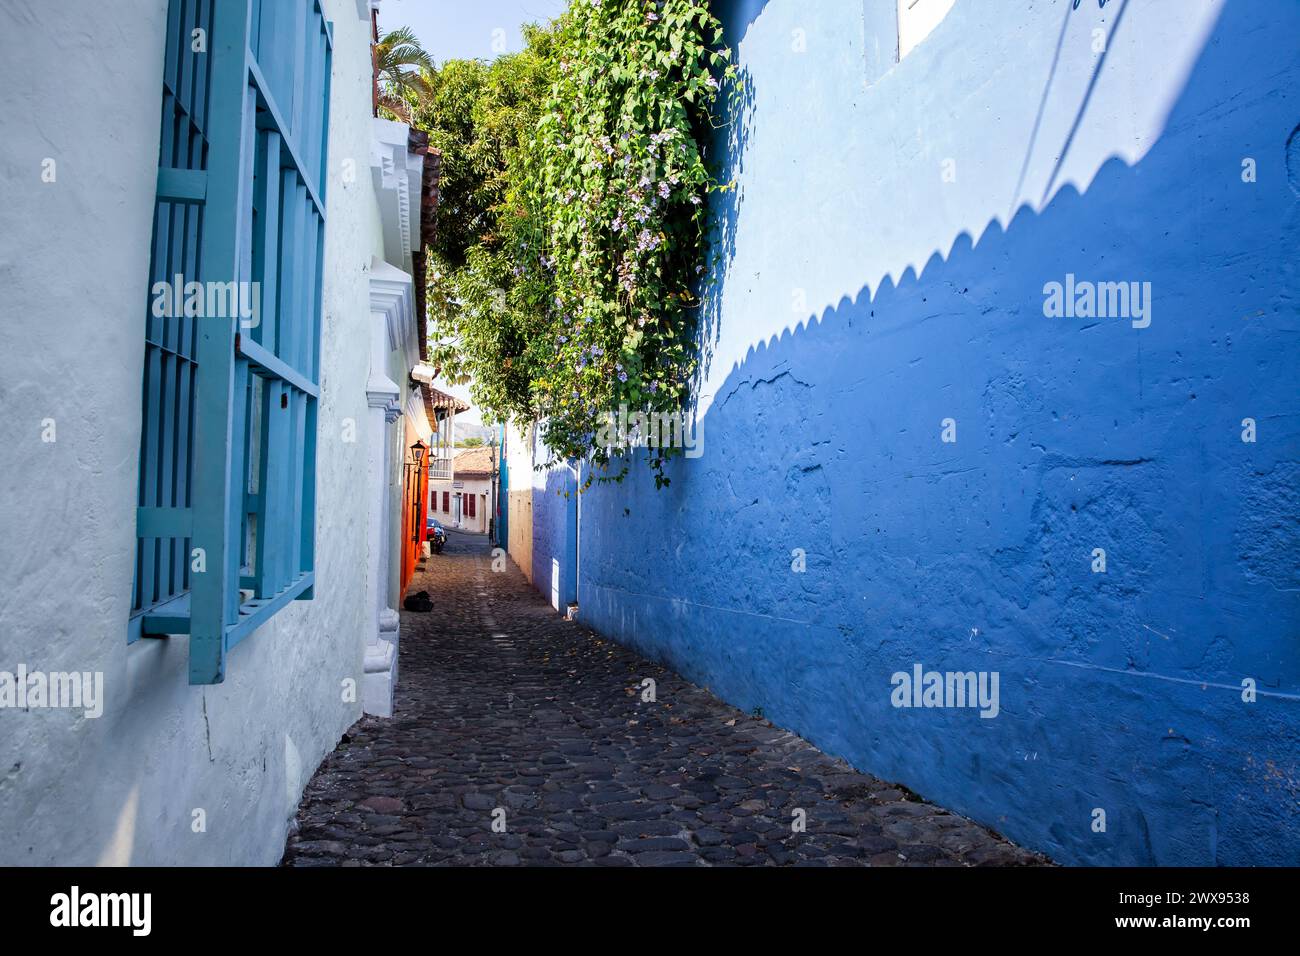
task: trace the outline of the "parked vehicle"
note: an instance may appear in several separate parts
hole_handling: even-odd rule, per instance
[[[436,554],[441,553],[446,542],[446,534],[445,530],[438,520],[431,516],[427,518],[427,532],[426,536],[430,546],[431,551]]]

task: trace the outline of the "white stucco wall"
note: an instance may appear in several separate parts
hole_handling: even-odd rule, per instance
[[[431,495],[437,494],[436,503],[431,500],[430,512],[446,527],[473,533],[486,533],[492,506],[492,483],[490,479],[482,478],[467,479],[458,478],[451,480],[436,480],[430,482]],[[460,511],[460,521],[455,520],[457,494],[463,496],[471,495],[476,498],[476,514],[471,518],[467,516],[463,504]],[[449,494],[450,512],[442,510],[442,496],[444,492]]]
[[[7,575],[0,601],[0,670],[102,671],[105,711],[95,720],[78,711],[0,709],[1,864],[274,864],[306,779],[361,711],[358,703],[344,702],[340,682],[361,676],[367,495],[357,493],[357,476],[365,474],[365,443],[345,441],[345,420],[364,423],[369,285],[362,269],[373,251],[374,200],[365,171],[370,114],[368,27],[351,0],[323,0],[335,30],[327,241],[324,272],[316,597],[290,606],[231,652],[225,684],[196,688],[187,683],[187,638],[125,643],[132,582],[143,341],[164,48],[165,0],[140,0],[127,18],[97,0],[0,4],[0,189],[0,313],[8,342],[0,355],[0,443],[5,449],[0,506],[0,563]],[[41,163],[46,156],[57,160],[57,182],[41,183]],[[56,442],[40,440],[45,418],[56,421]],[[194,833],[191,824],[197,809],[206,815],[206,832]],[[357,175],[347,183],[342,160],[355,156]]]

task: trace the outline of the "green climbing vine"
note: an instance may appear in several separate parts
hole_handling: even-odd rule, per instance
[[[695,342],[701,280],[707,269],[708,195],[723,188],[705,163],[705,150],[738,84],[719,23],[701,0],[575,0],[549,30],[531,33],[532,80],[544,77],[545,94],[525,107],[513,141],[501,144],[502,165],[495,180],[500,188],[486,225],[456,263],[445,254],[431,283],[439,361],[472,381],[476,399],[489,413],[523,422],[541,419],[544,440],[556,459],[592,457],[602,478],[620,480],[627,470],[627,439],[601,427],[620,407],[654,416],[681,415],[698,364]],[[678,449],[660,447],[647,452],[658,482],[664,483],[663,464]],[[622,461],[611,469],[611,453]]]

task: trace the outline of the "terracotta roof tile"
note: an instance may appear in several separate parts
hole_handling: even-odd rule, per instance
[[[454,478],[475,477],[492,477],[494,462],[494,453],[492,447],[483,447],[462,452],[455,456],[453,464],[453,474]]]
[[[425,383],[421,383],[426,412],[432,422],[437,420],[437,411],[454,411],[458,413],[469,410],[469,404],[432,386]]]

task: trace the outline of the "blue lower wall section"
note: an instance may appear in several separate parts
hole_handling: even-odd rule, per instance
[[[534,584],[560,611],[576,600],[576,477],[567,466],[559,466],[533,475],[533,540],[532,559]]]
[[[858,2],[819,4],[816,14],[779,0],[731,5],[729,27],[753,86],[750,144],[730,154],[743,198],[721,213],[727,240],[703,343],[711,361],[702,403],[703,457],[675,462],[667,490],[638,467],[622,485],[597,486],[582,500],[580,605],[583,621],[858,766],[977,819],[1067,864],[1300,864],[1300,180],[1293,132],[1300,121],[1300,3],[1202,4],[1204,30],[1187,62],[1159,62],[1173,40],[1133,34],[1151,23],[1173,24],[1196,4],[1168,5],[1154,22],[1116,2],[1089,12],[1179,80],[1178,94],[1158,124],[1096,92],[1097,58],[1057,39],[1069,2],[1037,5],[1009,27],[1005,7],[960,0],[947,23],[876,86],[837,81],[862,55],[819,53],[850,33]],[[1047,112],[1035,129],[1059,126],[1053,147],[1032,151],[1028,179],[1051,186],[1054,162],[1113,136],[1115,155],[1009,220],[968,221],[911,269],[890,269],[889,252],[923,233],[907,223],[953,219],[943,194],[920,191],[899,150],[918,166],[942,160],[907,140],[920,117],[950,96],[953,115],[927,135],[979,141],[984,152],[957,169],[981,190],[1002,162],[1019,181],[1030,119],[1016,126],[962,99],[973,83],[961,70],[1014,71],[1019,50],[1043,48],[1057,87],[1079,76],[1070,117]],[[1138,330],[1125,319],[1045,318],[1043,285],[1065,277],[1152,282],[1152,325]],[[998,671],[1001,712],[987,720],[971,709],[895,709],[890,675],[919,663],[928,671]],[[993,14],[1005,63],[934,59],[954,43],[977,43],[970,17]],[[792,324],[781,316],[797,288],[813,303],[857,275],[835,305]],[[1100,84],[1139,102],[1145,88],[1111,61]],[[791,24],[802,25],[817,56],[787,64]],[[924,57],[926,83],[904,89],[910,57]],[[1036,106],[1046,75],[1022,70]],[[1092,573],[1092,549],[1106,549],[1107,573]],[[1257,182],[1241,181],[1243,156],[1256,160]],[[1243,418],[1256,419],[1258,441],[1241,441]],[[956,420],[957,442],[939,440],[944,418]],[[1242,701],[1244,678],[1258,682],[1258,700]],[[806,572],[791,570],[794,548],[806,551]],[[799,237],[811,217],[828,235]],[[1105,810],[1106,832],[1094,830],[1094,810]],[[839,188],[840,206],[816,197]]]

